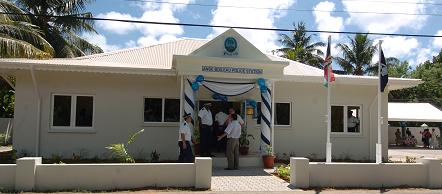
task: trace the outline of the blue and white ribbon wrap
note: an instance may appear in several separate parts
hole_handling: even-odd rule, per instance
[[[257,80],[257,82],[260,88],[262,102],[261,105],[261,151],[264,152],[268,149],[266,148],[271,145],[270,138],[271,140],[271,131],[270,131],[272,127],[272,96],[271,91],[266,83],[267,82],[263,79],[261,78]]]
[[[195,105],[196,107],[194,95],[194,90],[192,87],[193,81],[192,79],[188,77],[189,78],[185,78],[184,82],[184,114],[191,114],[193,120],[194,118],[195,120]]]

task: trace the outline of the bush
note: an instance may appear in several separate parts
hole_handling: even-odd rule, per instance
[[[6,135],[7,134],[1,133],[0,134],[0,145],[3,145],[1,146],[6,145],[5,141]]]
[[[276,168],[276,172],[279,177],[284,180],[289,181],[290,181],[290,165],[280,165],[280,166]]]
[[[105,147],[106,149],[110,150],[113,156],[114,157],[123,163],[135,163],[135,161],[133,157],[129,154],[127,150],[127,146],[133,143],[138,135],[144,132],[144,129],[141,130],[135,133],[130,136],[128,141],[126,144],[122,143],[116,144],[111,144]]]

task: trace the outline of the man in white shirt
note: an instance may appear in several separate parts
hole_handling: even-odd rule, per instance
[[[225,169],[228,170],[237,170],[239,166],[239,139],[241,135],[241,126],[239,123],[238,118],[236,114],[231,114],[230,117],[231,120],[229,124],[226,128],[224,134],[218,137],[218,142],[226,136],[227,136],[227,142],[226,155],[228,163],[228,168]]]
[[[244,121],[240,115],[236,114],[236,113],[235,109],[233,108],[229,108],[229,113],[230,115],[235,114],[237,115],[238,120],[237,118],[237,120],[241,126],[242,127],[243,127],[245,122]]]
[[[190,143],[192,135],[190,127],[191,125],[192,119],[191,114],[185,114],[183,117],[185,122],[181,123],[179,131],[178,144],[180,149],[179,162],[184,163],[193,163],[194,161],[194,157]]]
[[[349,110],[347,114],[348,118],[347,119],[347,124],[348,132],[359,132],[359,124],[360,122],[358,118],[354,116],[353,115],[353,111]]]
[[[200,129],[200,146],[201,156],[211,157],[213,156],[210,152],[210,141],[213,128],[213,121],[212,114],[210,109],[211,107],[211,103],[205,103],[203,108],[200,110],[198,114],[200,126],[199,131]]]

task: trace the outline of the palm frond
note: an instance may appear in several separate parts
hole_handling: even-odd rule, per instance
[[[13,38],[27,42],[31,44],[37,48],[53,56],[55,52],[52,46],[41,36],[41,32],[39,31],[37,27],[31,24],[24,22],[8,21],[10,22],[0,22],[0,33]]]
[[[37,48],[31,44],[27,42],[10,37],[3,34],[0,34],[0,56],[3,58],[12,58],[10,57],[17,58],[48,58],[52,57],[50,53],[45,52]]]

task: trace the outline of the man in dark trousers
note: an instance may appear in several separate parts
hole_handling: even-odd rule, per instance
[[[212,114],[210,109],[211,107],[211,103],[205,103],[203,108],[200,110],[198,114],[200,126],[199,131],[200,129],[200,146],[201,156],[205,156],[210,157],[214,156],[210,153],[210,141],[212,136],[213,124],[213,119]]]

